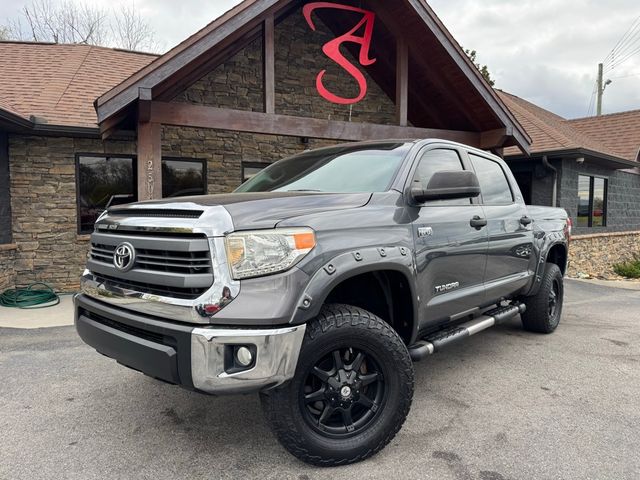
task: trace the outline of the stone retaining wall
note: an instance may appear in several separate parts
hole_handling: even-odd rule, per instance
[[[622,233],[609,233],[574,236],[570,248],[570,261],[568,273],[570,277],[616,279],[621,278],[613,271],[613,265],[631,260],[636,256],[640,256],[640,232],[626,232]]]

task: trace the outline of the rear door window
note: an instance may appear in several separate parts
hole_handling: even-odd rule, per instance
[[[499,163],[470,153],[469,156],[477,175],[481,189],[482,197],[484,205],[508,205],[514,202],[513,194],[505,173]]]

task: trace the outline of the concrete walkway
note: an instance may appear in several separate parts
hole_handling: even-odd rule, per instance
[[[72,295],[61,295],[61,300],[60,304],[52,307],[35,309],[23,309],[3,307],[0,306],[0,327],[5,328],[34,329],[40,328],[68,326],[73,325],[74,321],[74,313]]]

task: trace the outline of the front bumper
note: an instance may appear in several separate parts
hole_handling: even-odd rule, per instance
[[[257,392],[278,386],[293,377],[305,332],[306,325],[269,329],[200,328],[174,323],[115,307],[81,294],[74,297],[76,329],[83,341],[101,353],[129,367],[155,378],[209,394],[232,394]],[[254,354],[254,362],[246,369],[239,368],[233,361],[233,350],[238,346],[247,346]]]

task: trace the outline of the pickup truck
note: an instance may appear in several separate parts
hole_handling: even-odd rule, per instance
[[[409,412],[414,390],[414,363],[462,339],[518,316],[527,331],[551,334],[559,324],[563,302],[563,277],[566,270],[571,223],[563,209],[527,206],[505,161],[487,152],[447,141],[431,140],[394,140],[347,144],[307,152],[272,164],[231,194],[159,200],[111,207],[97,220],[80,293],[75,298],[75,325],[81,338],[100,353],[156,379],[209,395],[259,393],[266,418],[283,447],[305,462],[325,466],[342,465],[366,459],[383,449],[400,429]]]

